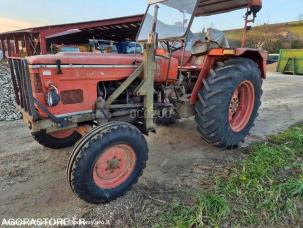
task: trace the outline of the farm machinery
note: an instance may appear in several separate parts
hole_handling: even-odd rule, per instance
[[[70,158],[67,170],[68,181],[73,192],[80,198],[89,203],[105,203],[113,200],[127,192],[143,173],[148,157],[148,146],[144,136],[156,131],[154,122],[169,125],[180,119],[195,116],[198,130],[205,141],[217,147],[232,148],[242,141],[248,134],[254,123],[261,103],[262,89],[262,81],[266,76],[265,68],[267,55],[266,51],[244,48],[230,48],[224,34],[216,30],[210,29],[201,37],[189,42],[191,26],[195,17],[206,16],[247,8],[245,19],[245,28],[252,22],[262,7],[261,0],[151,0],[137,38],[144,48],[144,54],[59,53],[55,55],[34,56],[23,59],[17,58],[9,59],[17,104],[25,122],[37,142],[46,147],[58,149],[75,145]],[[243,37],[245,43],[246,28]]]

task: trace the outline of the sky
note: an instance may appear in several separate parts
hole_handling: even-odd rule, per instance
[[[93,20],[112,18],[144,13],[147,5],[147,0],[121,0],[117,1],[109,0],[25,0],[0,0],[0,32],[44,25],[68,23]],[[299,20],[303,20],[303,0],[263,0],[263,9],[257,19],[256,24],[260,25],[264,23],[275,23]],[[244,14],[244,10],[240,10],[234,12],[210,17],[200,18],[196,20],[193,26],[193,32],[201,31],[205,27],[213,26],[218,29],[227,30],[225,29],[239,28],[243,26],[243,22],[242,18]]]

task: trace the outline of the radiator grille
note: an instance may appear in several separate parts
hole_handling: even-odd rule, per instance
[[[83,103],[84,99],[83,90],[79,89],[75,90],[70,90],[62,91],[60,94],[61,99],[62,103],[66,105],[68,104],[72,104]]]
[[[37,119],[37,113],[34,104],[34,98],[33,98],[31,82],[29,72],[28,64],[26,60],[27,59],[17,58],[9,58],[9,63],[10,67],[13,86],[15,94],[15,99],[17,104],[35,120]]]

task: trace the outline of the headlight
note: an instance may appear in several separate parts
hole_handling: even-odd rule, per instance
[[[48,92],[46,94],[46,102],[48,105],[48,106],[52,107],[58,105],[60,101],[60,98],[58,90],[55,85],[50,85],[49,88]]]

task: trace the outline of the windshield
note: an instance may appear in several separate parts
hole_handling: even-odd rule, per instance
[[[187,32],[192,21],[192,16],[194,12],[197,0],[188,0],[184,1],[178,0],[168,0],[163,2],[155,4],[149,6],[143,23],[140,30],[139,34],[137,38],[138,41],[147,41],[148,35],[152,30],[153,22],[154,21],[153,17],[156,7],[159,7],[158,12],[158,18],[157,22],[156,31],[158,35],[158,40],[171,39],[179,39],[185,36]]]

